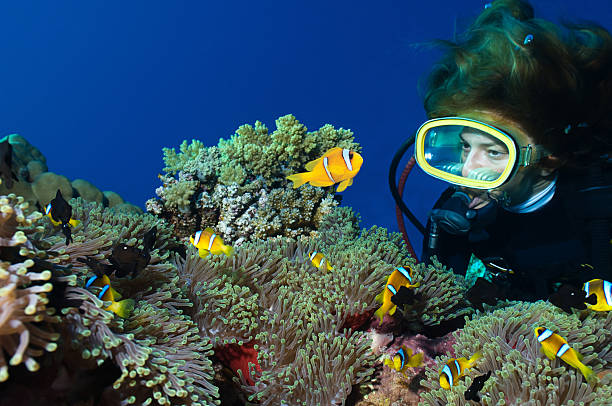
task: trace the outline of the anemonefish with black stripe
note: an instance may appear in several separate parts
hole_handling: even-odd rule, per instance
[[[333,268],[329,262],[321,252],[314,251],[310,251],[312,252],[309,252],[309,257],[312,263],[316,268],[320,269],[324,269],[328,271],[334,270],[333,269]]]
[[[443,389],[448,389],[457,384],[460,378],[464,376],[467,370],[475,365],[476,361],[482,357],[482,352],[476,352],[469,360],[464,357],[456,359],[452,359],[447,362],[440,373],[439,377],[440,385]]]
[[[570,347],[567,341],[563,337],[544,327],[537,327],[533,330],[538,341],[541,345],[541,352],[545,354],[548,358],[552,360],[556,357],[558,357],[566,363],[579,370],[583,374],[587,381],[590,381],[593,374],[593,370],[581,362],[582,356],[577,351]]]
[[[86,283],[85,288],[95,287],[100,289],[97,295],[97,297],[105,302],[110,302],[110,305],[103,308],[106,310],[112,312],[123,318],[128,318],[135,306],[135,301],[132,299],[126,299],[117,301],[121,297],[118,292],[111,287],[110,280],[107,275],[98,276],[94,275]]]
[[[225,245],[221,237],[216,234],[212,228],[209,227],[204,230],[198,231],[192,236],[190,236],[190,242],[198,249],[200,258],[205,258],[210,252],[214,255],[218,255],[223,253],[229,257],[233,252],[233,246]]]
[[[54,226],[62,226],[62,231],[66,238],[66,246],[72,241],[71,228],[75,227],[81,222],[72,218],[72,207],[63,197],[60,189],[58,189],[55,197],[45,208],[45,215],[48,216]]]
[[[376,296],[376,300],[382,303],[381,307],[375,312],[375,316],[379,317],[380,321],[379,324],[381,324],[386,313],[393,315],[398,307],[390,299],[397,293],[401,286],[405,286],[409,288],[419,287],[420,283],[414,283],[414,271],[409,267],[398,266],[387,279],[383,292]]]
[[[330,186],[338,183],[337,192],[341,192],[351,185],[354,177],[359,171],[363,163],[363,157],[358,153],[347,149],[336,147],[327,151],[321,158],[308,162],[305,166],[306,172],[289,175],[287,179],[293,181],[293,188],[297,188],[308,182],[310,185],[320,187]]]
[[[383,364],[405,375],[408,368],[420,367],[423,363],[423,359],[424,353],[419,353],[413,354],[413,350],[403,345],[402,345],[400,349],[396,352],[392,359],[386,358]]]
[[[601,279],[594,279],[584,283],[582,290],[585,292],[585,297],[588,297],[594,294],[597,299],[596,303],[593,305],[586,303],[586,306],[590,309],[596,311],[608,311],[612,310],[612,283]]]

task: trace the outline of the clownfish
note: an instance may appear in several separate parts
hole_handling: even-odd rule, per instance
[[[579,370],[584,376],[587,381],[590,381],[593,374],[593,370],[581,362],[582,356],[577,351],[570,347],[566,340],[559,335],[548,329],[543,327],[537,327],[533,330],[537,339],[541,344],[541,352],[551,360],[558,357],[566,363]]]
[[[69,242],[72,242],[71,231],[71,227],[75,227],[81,222],[71,218],[72,212],[72,207],[62,196],[60,189],[58,189],[55,198],[45,207],[45,215],[48,216],[54,226],[62,226],[62,231],[66,238],[66,245],[69,245]]]
[[[310,185],[320,187],[330,186],[338,183],[337,192],[342,192],[353,183],[353,178],[359,171],[363,162],[363,158],[359,153],[338,147],[334,147],[326,152],[321,158],[306,163],[305,168],[308,172],[294,174],[287,176],[287,179],[293,181],[293,188],[297,188],[308,182]]]
[[[224,244],[222,238],[217,235],[212,228],[209,227],[202,231],[198,231],[192,236],[190,236],[190,243],[194,245],[199,251],[199,257],[204,258],[210,253],[217,255],[224,253],[228,257],[232,255],[233,247]]]
[[[450,387],[456,385],[461,377],[463,377],[468,369],[473,367],[478,359],[482,357],[482,352],[476,352],[469,360],[464,357],[456,359],[450,359],[443,368],[439,376],[440,386],[445,389],[450,389]]]
[[[398,307],[390,300],[398,291],[403,286],[408,288],[412,288],[420,286],[420,283],[413,283],[414,275],[414,271],[409,267],[398,266],[387,279],[383,292],[376,296],[376,300],[382,303],[381,307],[374,313],[380,320],[379,324],[381,324],[384,316],[387,312],[392,316]]]
[[[334,270],[333,269],[329,262],[322,253],[316,251],[312,251],[309,253],[309,257],[312,263],[316,268],[321,269],[325,269],[328,271]]]
[[[585,304],[590,309],[596,311],[608,311],[612,310],[612,283],[601,279],[594,279],[584,283],[582,290],[585,292],[585,296],[588,297],[595,294],[597,300],[595,304]]]
[[[110,286],[110,279],[105,274],[100,277],[93,275],[86,283],[85,288],[88,288],[92,286],[97,287],[101,289],[97,296],[100,299],[106,302],[111,302],[111,304],[103,309],[112,312],[123,318],[127,318],[133,310],[136,302],[132,299],[125,299],[117,302],[116,299],[120,299],[121,295]]]
[[[423,353],[413,354],[412,350],[407,347],[402,345],[401,347],[392,358],[388,358],[384,360],[384,364],[390,368],[395,370],[405,375],[408,368],[413,367],[420,367],[423,363]]]

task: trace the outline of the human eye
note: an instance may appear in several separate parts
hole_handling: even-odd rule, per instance
[[[489,158],[494,159],[504,159],[507,154],[503,151],[501,151],[493,149],[490,149],[487,151]]]

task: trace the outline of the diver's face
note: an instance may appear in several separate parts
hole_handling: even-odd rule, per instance
[[[501,174],[507,165],[509,158],[508,148],[500,141],[490,135],[475,129],[466,126],[460,135],[461,144],[462,176],[468,178],[478,178],[472,174],[479,172],[491,172]]]
[[[524,167],[519,167],[509,179],[503,185],[491,190],[463,188],[472,198],[469,207],[473,209],[479,209],[485,207],[494,200],[510,206],[522,203],[549,184],[550,170],[540,168],[537,164]],[[479,170],[479,167],[501,172],[508,161],[508,151],[504,144],[498,145],[492,137],[479,133],[476,129],[471,132],[463,132],[460,137],[467,142],[463,154],[465,161],[462,176],[468,176],[469,171]],[[509,120],[497,113],[488,111],[479,111],[461,115],[466,117],[489,123],[499,128],[510,134],[519,146],[532,145],[537,143],[521,128],[519,124]]]

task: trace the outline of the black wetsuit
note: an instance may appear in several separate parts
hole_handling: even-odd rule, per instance
[[[544,299],[553,291],[552,287],[556,282],[573,284],[580,287],[583,282],[596,278],[612,281],[610,233],[610,214],[612,207],[612,195],[609,185],[604,193],[588,196],[575,192],[584,188],[580,177],[572,177],[559,173],[554,196],[546,205],[531,213],[512,213],[493,203],[478,211],[478,217],[484,219],[482,230],[471,235],[453,235],[439,229],[438,248],[436,254],[441,262],[459,274],[465,274],[472,252],[477,258],[501,257],[516,274],[511,276],[510,298],[527,300]],[[592,216],[607,218],[606,222],[607,263],[600,267],[605,269],[592,269],[584,264],[592,265]],[[455,189],[448,188],[433,207],[439,209],[450,197]],[[425,237],[423,247],[427,246],[428,237]]]

